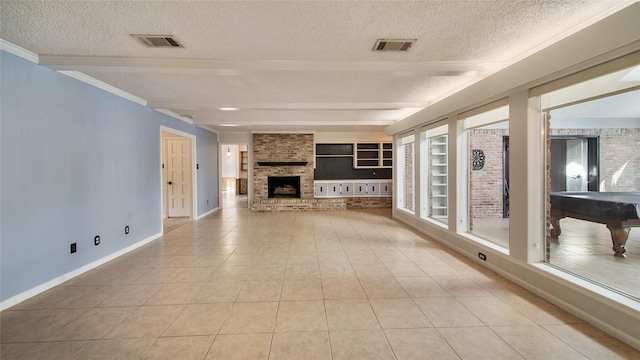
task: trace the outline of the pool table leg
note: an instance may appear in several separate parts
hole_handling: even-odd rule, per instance
[[[551,230],[550,228],[550,234],[551,238],[557,239],[561,233],[560,220],[564,217],[554,216],[553,215],[550,217],[550,221],[552,228]]]
[[[625,245],[629,235],[630,231],[630,227],[624,227],[616,225],[611,224],[607,224],[607,228],[611,231],[611,235],[613,247],[612,248],[614,252],[614,256],[619,257],[626,257],[625,253],[626,251]]]

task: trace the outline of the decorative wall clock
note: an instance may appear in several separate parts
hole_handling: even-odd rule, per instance
[[[477,149],[473,149],[472,152],[472,159],[471,157],[472,163],[472,170],[479,170],[483,168],[484,167],[485,159],[485,155],[483,151],[484,150]]]

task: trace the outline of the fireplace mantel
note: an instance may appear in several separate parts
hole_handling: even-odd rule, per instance
[[[258,165],[263,166],[305,166],[309,163],[306,161],[257,161]]]

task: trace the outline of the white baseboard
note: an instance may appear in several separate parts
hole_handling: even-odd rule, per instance
[[[116,258],[136,249],[162,236],[162,233],[158,233],[143,240],[106,256],[93,262],[55,278],[12,297],[0,302],[0,311],[5,310],[17,304],[41,293],[65,282]]]
[[[211,214],[216,212],[221,209],[218,207],[215,208],[205,213],[198,216],[195,220],[198,220]]]

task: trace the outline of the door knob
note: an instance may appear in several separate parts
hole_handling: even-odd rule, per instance
[[[171,185],[172,185],[172,181],[169,181],[168,184]]]

